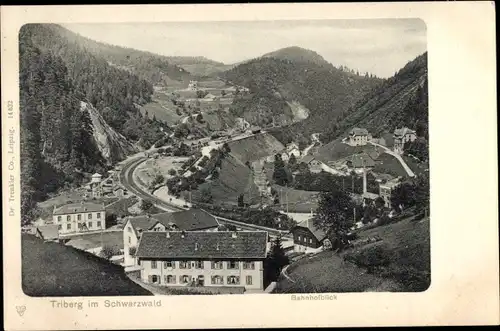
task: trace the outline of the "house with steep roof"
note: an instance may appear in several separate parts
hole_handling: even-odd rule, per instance
[[[399,153],[403,153],[405,143],[411,142],[415,141],[417,137],[415,131],[405,127],[402,128],[396,128],[394,132],[394,151]]]
[[[356,170],[369,169],[373,168],[375,166],[375,162],[367,153],[363,152],[357,154],[355,154],[350,157],[347,161],[347,166],[352,169],[356,171]]]
[[[367,144],[372,138],[371,134],[369,133],[367,129],[363,128],[353,128],[349,133],[347,141],[348,144],[352,146],[363,146]]]
[[[123,231],[124,253],[124,266],[135,265],[135,258],[133,254],[137,247],[140,238],[143,232],[150,231],[160,232],[169,231],[218,231],[219,223],[215,217],[204,210],[194,208],[192,209],[175,212],[166,212],[157,214],[129,217],[126,222]]]
[[[321,250],[325,242],[325,240],[329,242],[329,240],[327,237],[327,233],[314,225],[312,218],[303,221],[295,226],[291,231],[293,235],[294,249],[295,252],[306,252],[304,253],[315,252]]]
[[[379,196],[384,200],[384,204],[386,208],[390,208],[391,206],[391,201],[392,193],[396,187],[397,188],[401,183],[401,179],[399,176],[398,178],[394,178],[385,182],[386,183],[381,183],[379,186]]]
[[[105,230],[105,218],[106,216],[104,204],[100,203],[88,202],[83,201],[79,203],[68,204],[58,207],[54,206],[53,215],[53,224],[58,225],[59,234],[73,233],[78,232]]]
[[[171,231],[161,232],[149,231],[142,234],[136,253],[137,262],[140,267],[140,277],[143,282],[172,287],[203,287],[222,288],[226,287],[241,288],[245,291],[263,291],[263,263],[267,255],[268,234],[264,231],[215,232],[195,231]]]
[[[35,236],[45,241],[58,241],[59,237],[58,225],[56,224],[49,224],[45,225],[41,225],[36,227],[35,230]]]
[[[318,173],[324,170],[323,168],[324,166],[322,162],[316,159],[311,155],[306,155],[298,162],[300,163],[304,163],[308,165],[309,169],[312,173]]]

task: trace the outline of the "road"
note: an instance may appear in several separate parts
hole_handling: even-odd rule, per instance
[[[383,148],[386,153],[391,155],[395,157],[400,163],[403,167],[407,173],[409,177],[415,177],[415,175],[414,173],[399,154],[394,152],[385,146],[379,144],[371,141],[369,143],[378,147],[379,147]]]

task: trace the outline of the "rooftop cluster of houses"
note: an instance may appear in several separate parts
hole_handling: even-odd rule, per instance
[[[92,197],[90,198],[113,197],[119,197],[119,198],[128,196],[128,191],[118,184],[116,184],[118,171],[117,169],[113,170],[110,170],[110,176],[104,180],[102,179],[102,175],[98,173],[93,174],[89,183],[85,187],[85,191],[84,196],[85,198]]]
[[[378,139],[378,143],[391,149],[395,152],[399,153],[403,153],[405,143],[415,141],[417,137],[415,131],[406,127],[396,128],[393,133],[385,133]],[[343,141],[352,146],[361,146],[365,145],[369,142],[375,140],[366,128],[353,128],[349,133],[348,137]]]
[[[263,262],[267,254],[268,233],[263,231],[240,231],[236,232],[222,231],[219,223],[215,217],[203,210],[197,209],[191,209],[185,211],[133,217],[128,218],[123,231],[124,249],[124,265],[128,268],[137,268],[140,272],[140,277],[143,282],[164,286],[176,287],[187,286],[191,287],[230,288],[239,289],[243,292],[263,292]]]

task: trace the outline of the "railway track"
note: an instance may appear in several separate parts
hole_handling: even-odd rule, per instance
[[[190,208],[185,208],[174,205],[163,200],[146,191],[135,182],[133,174],[139,165],[148,159],[147,157],[140,157],[123,166],[119,176],[120,183],[130,192],[144,200],[149,200],[157,207],[163,210],[172,212],[186,210]],[[285,237],[289,237],[288,231],[284,231],[266,227],[246,223],[225,218],[217,216],[215,216],[219,223],[224,224],[231,224],[242,230],[249,230],[254,231],[256,230],[265,231],[274,236],[281,235]]]

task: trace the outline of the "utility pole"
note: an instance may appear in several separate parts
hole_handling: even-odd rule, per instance
[[[354,219],[354,223],[356,223],[356,209],[354,206],[353,211]]]

